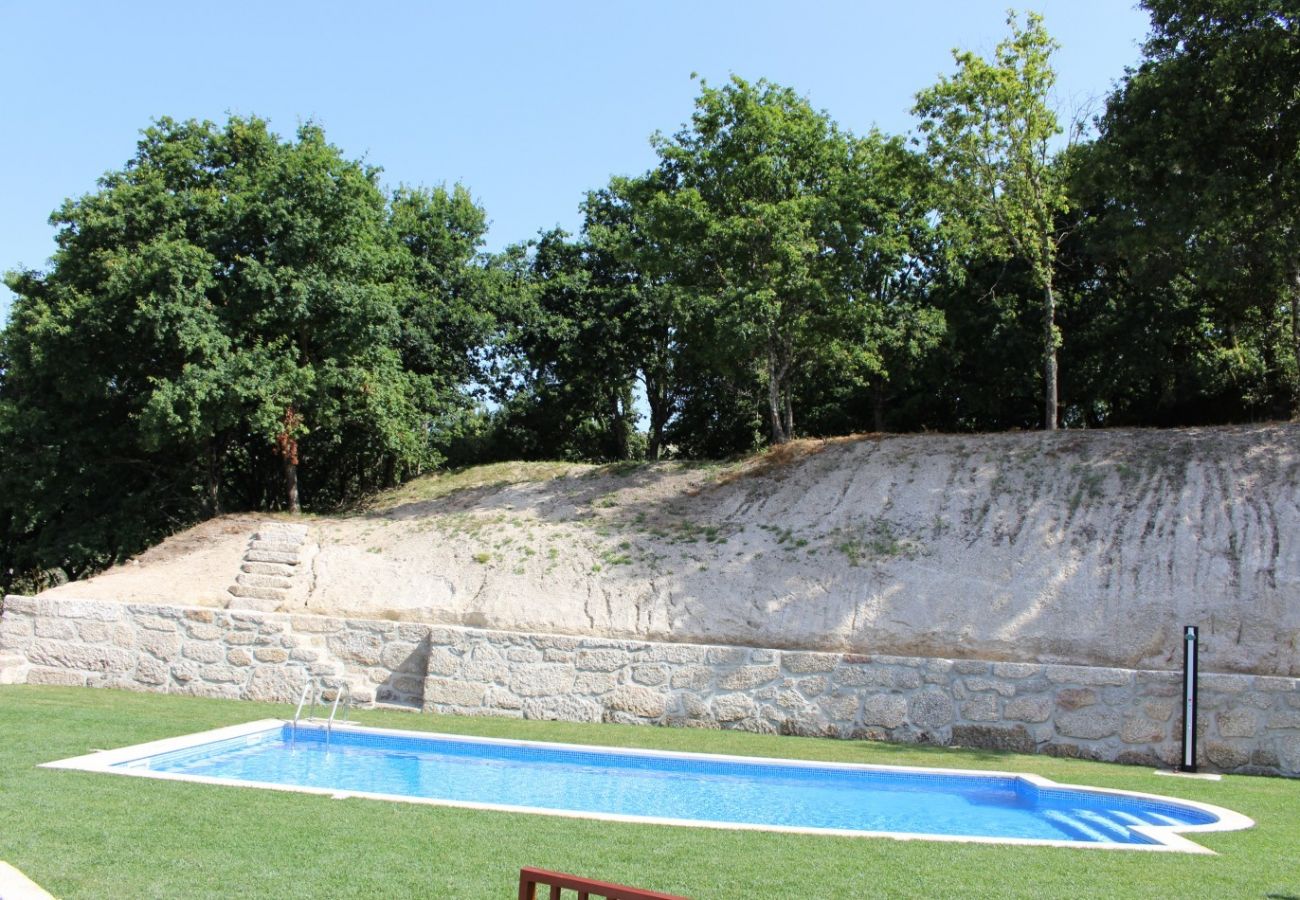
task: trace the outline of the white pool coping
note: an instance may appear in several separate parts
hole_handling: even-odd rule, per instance
[[[45,763],[41,768],[63,769],[229,786],[240,786],[329,796],[335,799],[372,799],[481,810],[658,825],[891,839],[1115,850],[1215,854],[1184,836],[1246,829],[1255,825],[1254,820],[1228,809],[1206,803],[1140,792],[1058,783],[1041,776],[1012,772],[831,762],[588,745],[473,736],[336,724],[336,731],[442,741],[592,752],[604,754],[715,761],[755,765],[777,765],[802,768],[827,768],[847,771],[921,774],[1017,779],[1043,789],[1067,790],[1148,800],[1190,808],[1218,817],[1216,822],[1198,825],[1135,825],[1131,830],[1156,842],[1152,844],[1111,844],[1083,841],[988,837],[789,826],[602,813],[333,789],[162,772],[142,767],[124,767],[123,763],[221,741],[280,729],[291,722],[277,719],[266,719]],[[302,723],[301,727],[322,727],[317,723]]]
[[[0,897],[4,900],[55,900],[51,895],[14,866],[0,860]]]

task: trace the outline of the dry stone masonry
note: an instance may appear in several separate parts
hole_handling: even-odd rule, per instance
[[[395,703],[436,713],[741,729],[762,732],[963,746],[1166,766],[1179,758],[1179,672],[819,652],[603,639],[280,613],[8,596],[0,623],[0,682],[83,685],[284,702],[294,701],[308,677],[333,685],[347,681],[358,703]],[[1300,776],[1300,678],[1208,673],[1201,678],[1201,764],[1220,771]]]
[[[28,671],[30,667],[24,656],[14,653],[0,653],[0,685],[26,683]]]
[[[231,596],[226,608],[268,611],[293,609],[304,606],[311,589],[310,576],[313,560],[319,548],[311,539],[307,526],[264,521],[251,537],[235,582],[228,590]]]
[[[420,644],[425,632],[422,626],[380,622],[352,622],[321,617],[261,613],[256,611],[8,597],[0,628],[0,659],[16,657],[21,661],[0,670],[0,681],[9,673],[12,681],[31,684],[79,685],[272,702],[296,702],[308,678],[328,689],[348,683],[357,704],[387,703],[419,708],[425,666]]]

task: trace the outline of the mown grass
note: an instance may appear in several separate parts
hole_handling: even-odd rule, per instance
[[[721,732],[425,716],[383,711],[359,711],[354,720],[393,727],[590,743],[830,760],[1031,771],[1065,782],[1148,791],[1225,805],[1257,820],[1256,829],[1197,838],[1218,856],[907,842],[633,825],[326,797],[39,769],[40,762],[286,713],[287,707],[99,690],[15,686],[0,688],[0,855],[64,900],[86,897],[406,897],[507,898],[515,895],[519,867],[533,865],[702,898],[977,897],[1213,897],[1300,898],[1300,781],[1230,776],[1218,783],[1156,777],[1146,769],[1050,758]]]

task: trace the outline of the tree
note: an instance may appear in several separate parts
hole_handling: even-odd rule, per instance
[[[884,431],[888,387],[937,345],[945,329],[944,317],[927,296],[933,250],[931,183],[923,162],[897,138],[888,138],[874,131],[863,138],[850,138],[850,156],[831,188],[833,230],[830,245],[835,263],[836,288],[833,295],[844,298],[833,307],[841,320],[824,349],[819,381],[842,381],[869,389],[872,429]],[[855,420],[848,427],[861,427]]]
[[[1058,249],[1064,237],[1059,218],[1068,210],[1067,173],[1052,154],[1052,141],[1062,130],[1047,97],[1056,79],[1049,60],[1057,45],[1045,31],[1041,16],[1029,12],[1022,27],[1014,15],[1007,17],[1011,35],[997,46],[991,61],[968,51],[954,51],[958,72],[918,94],[914,112],[923,118],[920,126],[928,156],[940,181],[943,226],[956,246],[981,248],[998,256],[1016,256],[1028,267],[1042,296],[1044,423],[1048,430],[1056,429],[1058,412],[1057,353],[1060,337],[1056,322],[1055,272]]]
[[[378,170],[345,159],[314,124],[301,127],[294,140],[281,140],[261,119],[233,117],[224,125],[163,119],[144,131],[133,159],[101,180],[98,191],[67,202],[53,215],[58,245],[50,271],[11,273],[6,281],[19,297],[1,341],[0,402],[6,437],[5,529],[21,547],[5,547],[33,567],[65,565],[78,573],[112,561],[179,523],[219,510],[225,497],[239,506],[299,508],[299,490],[325,504],[437,461],[435,423],[458,399],[476,352],[470,263],[484,220],[464,195],[399,193],[391,207],[377,185]]]
[[[419,452],[406,456],[403,470],[398,455],[385,455],[382,484],[386,486],[438,463],[438,458],[472,418],[475,403],[482,396],[487,378],[484,350],[499,326],[496,311],[502,304],[499,273],[489,267],[482,246],[487,227],[486,215],[464,186],[427,189],[403,187],[395,192],[389,202],[388,232],[400,245],[394,279],[399,324],[396,345],[402,367],[423,410],[424,421],[415,433],[428,444]],[[354,496],[369,486],[361,481],[338,488],[338,497]]]
[[[635,369],[625,331],[633,319],[626,307],[630,295],[601,279],[586,240],[574,240],[559,228],[542,234],[536,242],[512,250],[521,281],[500,340],[494,349],[506,371],[498,386],[498,399],[506,404],[507,428],[524,427],[531,439],[513,444],[525,455],[552,458],[556,456],[621,460],[631,458],[636,413],[632,398]]]
[[[1300,88],[1300,12],[1285,0],[1145,0],[1153,20],[1142,63],[1126,75],[1100,121],[1099,171],[1113,198],[1106,214],[1127,225],[1127,238],[1147,249],[1146,262],[1158,269],[1166,287],[1178,279],[1204,311],[1201,341],[1226,372],[1240,372],[1243,359],[1262,371],[1275,406],[1300,414]]]
[[[636,178],[614,177],[605,189],[589,193],[584,206],[584,234],[595,288],[602,297],[602,316],[618,319],[625,371],[635,373],[641,382],[649,412],[646,457],[657,461],[664,443],[666,430],[680,403],[679,369],[689,304],[689,291],[685,284],[686,271],[678,271],[689,254],[681,252],[689,237],[674,218],[674,207],[664,171],[657,169]]]
[[[1131,186],[1116,165],[1115,148],[1097,141],[1073,147],[1070,224],[1058,258],[1058,289],[1072,300],[1061,314],[1061,326],[1071,339],[1062,348],[1062,422],[1087,425],[1196,425],[1240,421],[1271,415],[1272,395],[1262,345],[1266,332],[1245,295],[1254,288],[1240,264],[1219,256],[1216,265],[1230,265],[1221,282],[1242,284],[1225,291],[1207,290],[1209,282],[1188,265],[1201,256],[1178,238],[1180,216],[1160,214],[1144,202],[1140,216]]]
[[[623,385],[631,376],[641,379],[650,413],[647,455],[656,459],[670,432],[677,452],[728,452],[752,447],[752,404],[761,402],[773,442],[792,437],[797,397],[828,394],[819,385],[871,389],[877,420],[882,419],[887,382],[932,347],[942,327],[941,317],[924,302],[923,261],[931,246],[925,166],[902,142],[873,132],[863,139],[839,132],[831,121],[785,88],[735,79],[720,91],[704,86],[693,122],[671,141],[656,135],[662,163],[639,178],[613,178],[606,188],[588,194],[580,251],[585,278],[577,292],[587,316],[602,323],[598,350],[592,350],[591,329],[576,322],[585,365],[603,367],[587,393],[602,383]]]
[[[960,272],[953,273],[953,260],[946,260],[928,287],[927,300],[943,314],[944,333],[938,346],[906,374],[897,413],[904,428],[973,431],[1033,428],[1042,424],[1041,407],[1042,323],[1038,289],[1026,265],[1018,259],[966,250],[960,258]]]
[[[395,276],[400,312],[400,333],[397,344],[405,371],[436,381],[428,388],[441,393],[452,392],[482,375],[476,357],[497,322],[485,298],[489,294],[491,273],[479,263],[487,222],[483,208],[477,205],[467,189],[458,185],[449,190],[444,187],[429,189],[402,187],[395,192],[389,203],[388,230],[406,252],[396,255],[398,269]]]
[[[704,84],[690,123],[670,139],[657,134],[654,139],[675,208],[673,217],[694,240],[677,245],[676,252],[691,259],[682,266],[697,301],[693,339],[711,347],[719,373],[740,387],[755,370],[766,397],[766,414],[773,443],[783,443],[793,435],[795,424],[791,381],[812,359],[835,322],[830,287],[831,184],[846,162],[849,146],[831,120],[791,90],[762,81],[753,84],[736,77],[720,89]]]

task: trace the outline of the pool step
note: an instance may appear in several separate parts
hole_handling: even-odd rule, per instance
[[[1116,821],[1107,815],[1094,810],[1082,809],[1075,812],[1076,817],[1109,836],[1111,840],[1118,842],[1132,842],[1132,834],[1128,826],[1124,823]]]
[[[304,606],[310,590],[312,561],[319,549],[306,525],[264,521],[250,538],[235,581],[228,589],[231,598],[226,604],[227,608],[267,611],[289,611]]]
[[[1177,819],[1158,813],[1150,812],[1145,815],[1150,824],[1165,826],[1171,826],[1180,824]]]
[[[1098,843],[1133,843],[1133,836],[1125,825],[1118,823],[1095,811],[1084,809],[1049,809],[1042,812],[1043,817],[1054,823],[1069,835],[1072,839]]]

